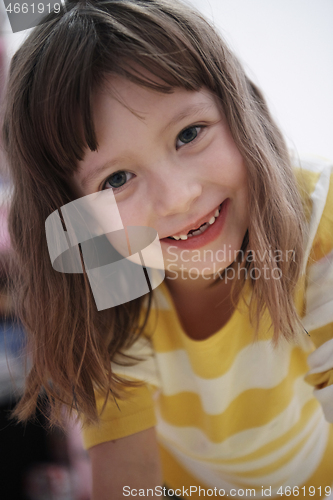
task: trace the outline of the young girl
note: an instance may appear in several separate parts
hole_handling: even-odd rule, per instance
[[[3,136],[14,187],[9,221],[13,252],[13,274],[16,278],[16,309],[27,330],[31,366],[23,396],[14,414],[22,421],[32,416],[43,395],[51,425],[60,422],[64,407],[80,416],[93,470],[93,500],[118,499],[129,496],[232,497],[270,497],[329,498],[333,481],[333,332],[333,183],[329,163],[291,161],[282,137],[268,111],[263,97],[213,28],[199,14],[176,0],[70,1],[33,32],[13,58],[6,97]],[[64,233],[70,234],[65,214],[69,203],[102,192],[115,200],[124,227],[151,227],[158,233],[167,277],[159,288],[114,307],[98,309],[92,293],[82,245],[74,246],[81,263],[76,273],[53,270],[44,228],[46,219],[57,209]],[[100,275],[108,273],[102,265]]]

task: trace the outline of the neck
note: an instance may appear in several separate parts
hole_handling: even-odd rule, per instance
[[[213,276],[208,279],[201,276],[197,280],[190,279],[190,276],[184,276],[174,280],[166,278],[165,282],[171,296],[181,324],[184,331],[189,337],[198,340],[206,339],[222,328],[230,319],[234,310],[234,305],[231,296],[231,291],[233,280],[224,281],[223,279],[214,284]],[[238,294],[235,301],[238,302]]]

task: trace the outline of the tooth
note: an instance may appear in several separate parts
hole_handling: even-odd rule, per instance
[[[209,221],[210,226],[211,225],[215,222],[215,218],[213,215],[213,218],[212,216],[210,220]]]
[[[217,209],[214,215],[216,219],[218,217],[219,213],[219,209]]]
[[[186,235],[180,235],[180,239],[183,240],[187,240],[188,236]]]
[[[202,234],[209,226],[209,225],[207,222],[205,225],[201,226],[200,231]]]
[[[181,238],[178,236],[174,236],[172,237],[176,240],[179,240]]]
[[[188,234],[187,237],[190,238],[194,235],[192,234]]]
[[[193,235],[197,235],[201,234],[201,231],[199,230],[197,230],[192,233]]]

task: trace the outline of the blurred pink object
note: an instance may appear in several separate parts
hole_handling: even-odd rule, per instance
[[[7,286],[9,277],[9,263],[11,247],[11,243],[9,234],[8,229],[8,198],[6,195],[6,193],[0,178],[0,298],[0,302],[4,298],[3,294],[4,290]],[[3,308],[0,303],[0,315],[3,313]]]
[[[10,249],[10,240],[8,232],[7,220],[8,212],[8,201],[10,197],[10,187],[4,175],[4,162],[0,144],[0,253],[8,253]],[[7,57],[5,40],[3,36],[0,36],[0,104],[1,102],[2,93],[6,77],[6,59]],[[2,8],[0,11],[0,27],[2,28],[4,23],[6,14]]]
[[[49,464],[45,463],[36,465],[29,470],[26,476],[25,487],[25,491],[28,498],[32,500],[73,500],[73,491],[70,471],[66,467],[56,464]]]
[[[73,487],[75,500],[89,500],[91,495],[92,487],[92,477],[90,460],[88,454],[83,447],[80,424],[74,421],[69,421],[67,428],[67,442],[70,465],[73,472]]]
[[[8,230],[7,218],[8,214],[7,208],[1,207],[0,208],[0,251],[1,253],[6,252],[4,253],[9,252],[11,245]]]

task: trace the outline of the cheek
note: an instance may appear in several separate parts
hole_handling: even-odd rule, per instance
[[[150,225],[147,222],[147,216],[146,216],[144,203],[140,199],[137,203],[135,200],[127,200],[123,202],[118,202],[118,209],[124,226],[143,226]]]
[[[234,144],[224,148],[219,145],[212,149],[205,159],[205,166],[207,170],[209,170],[210,175],[213,182],[222,183],[227,187],[234,189],[238,189],[244,187],[247,183],[247,170],[243,158]]]

